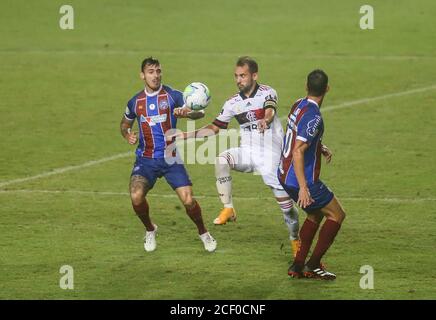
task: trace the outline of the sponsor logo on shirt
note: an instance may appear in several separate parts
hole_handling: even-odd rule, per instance
[[[159,123],[165,122],[167,119],[167,114],[161,114],[163,115],[158,115],[147,117],[146,117],[143,115],[142,114],[140,119],[141,123],[145,122],[149,124],[151,126],[153,126]]]
[[[316,115],[315,118],[308,122],[306,131],[309,136],[313,137],[318,133],[320,124],[322,119],[321,118],[319,115]]]

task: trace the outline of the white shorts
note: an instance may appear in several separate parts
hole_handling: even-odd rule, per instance
[[[280,162],[281,152],[273,151],[267,148],[258,149],[250,147],[238,147],[229,149],[221,153],[219,156],[227,159],[232,169],[241,172],[247,172],[245,173],[253,172],[256,174],[260,174],[265,184],[275,189],[284,190],[280,183],[277,176],[277,170]]]

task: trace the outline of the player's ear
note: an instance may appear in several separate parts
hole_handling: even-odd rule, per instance
[[[308,92],[309,91],[307,83],[306,83],[305,87],[305,91]]]
[[[329,85],[327,85],[325,93],[327,93],[330,89]]]
[[[258,73],[256,72],[252,74],[253,80],[257,81],[258,77]]]
[[[144,72],[140,72],[140,78],[143,80],[145,80],[145,76]]]

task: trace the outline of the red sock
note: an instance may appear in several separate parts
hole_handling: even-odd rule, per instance
[[[298,265],[303,266],[304,264],[312,243],[319,226],[320,225],[308,219],[306,219],[300,230],[299,234],[301,243],[300,247],[297,253],[295,258],[294,263]]]
[[[318,240],[315,248],[311,257],[308,262],[309,267],[316,268],[320,265],[321,259],[333,242],[341,226],[340,224],[333,220],[327,219],[323,225],[320,231]]]
[[[145,227],[147,231],[152,231],[154,230],[154,226],[151,221],[149,215],[149,207],[147,202],[144,198],[144,200],[141,204],[137,205],[132,204],[134,210],[139,219],[141,220]]]
[[[207,231],[205,227],[202,219],[201,208],[196,200],[195,203],[191,208],[186,208],[186,212],[191,219],[196,225],[198,229],[199,234],[203,234]]]

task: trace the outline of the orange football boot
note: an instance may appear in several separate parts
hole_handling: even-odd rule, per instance
[[[223,225],[227,223],[227,221],[236,221],[236,213],[234,209],[235,208],[223,208],[220,213],[219,216],[212,222],[216,225]]]

